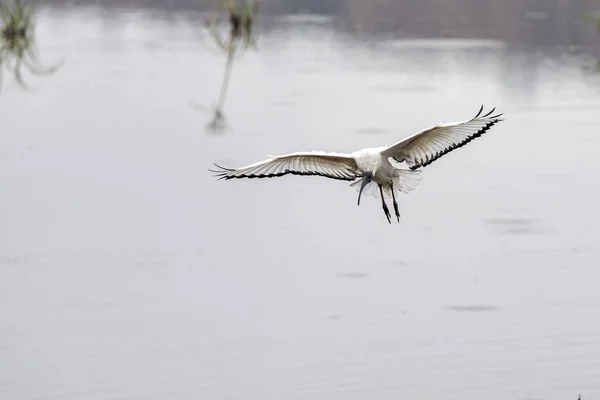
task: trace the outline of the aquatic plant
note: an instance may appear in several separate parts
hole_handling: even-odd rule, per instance
[[[257,14],[258,9],[257,0],[250,1],[246,0],[221,0],[218,8],[206,22],[206,25],[212,37],[220,48],[228,53],[233,50],[235,51],[241,42],[243,49],[245,50],[251,47],[256,47],[256,42],[254,34],[255,19]],[[225,14],[228,18],[230,28],[227,40],[223,40],[217,29],[221,19]]]
[[[213,117],[210,122],[206,125],[206,129],[209,131],[217,133],[217,132],[221,132],[225,131],[228,125],[225,117],[220,109],[216,108],[213,113]]]
[[[595,24],[597,32],[600,34],[600,10],[595,10],[587,12],[583,16],[583,20],[591,22]],[[596,60],[596,64],[595,68],[596,72],[600,72],[600,59]]]
[[[10,3],[0,0],[0,91],[2,86],[3,68],[13,72],[15,80],[23,89],[29,89],[24,81],[21,69],[24,65],[32,74],[41,75],[51,74],[56,71],[62,64],[64,60],[53,67],[43,68],[38,60],[34,34],[33,15],[33,10],[25,5],[19,0]]]
[[[254,35],[255,18],[258,8],[256,0],[222,0],[219,5],[219,9],[207,20],[206,25],[217,46],[227,53],[224,76],[221,87],[220,93],[214,113],[213,118],[206,127],[211,131],[221,131],[225,129],[226,123],[223,108],[227,90],[236,53],[240,47],[245,50],[251,47],[256,47],[256,41]],[[220,18],[224,14],[228,15],[228,19],[230,27],[227,40],[224,40],[219,34],[217,28]]]
[[[600,32],[600,10],[595,10],[587,12],[583,15],[583,19],[591,22],[596,24],[596,28],[599,34]]]

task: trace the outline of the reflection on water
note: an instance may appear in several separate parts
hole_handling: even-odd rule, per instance
[[[481,305],[474,305],[472,306],[450,306],[446,307],[447,310],[465,312],[479,312],[494,311],[498,311],[499,309],[498,307]]]
[[[515,52],[501,46],[399,44],[397,40],[349,37],[322,25],[281,24],[277,31],[260,35],[260,49],[236,65],[227,104],[232,133],[209,136],[202,130],[208,116],[188,106],[190,101],[209,107],[222,73],[222,57],[188,20],[172,14],[169,21],[136,10],[116,16],[89,9],[82,11],[45,11],[38,26],[39,45],[49,57],[67,55],[63,71],[42,82],[34,95],[8,87],[0,98],[3,126],[0,143],[0,399],[87,399],[306,398],[457,399],[592,398],[600,392],[600,305],[598,247],[597,112],[600,107],[600,79],[583,71],[581,58],[548,53]],[[318,178],[290,177],[260,181],[216,182],[208,171],[214,161],[233,166],[260,160],[270,154],[313,149],[347,151],[390,143],[432,124],[469,118],[483,104],[505,112],[506,120],[487,135],[424,169],[420,188],[400,198],[401,223],[390,226],[384,219],[377,199],[368,198],[357,208],[355,190],[345,183]]]
[[[383,32],[392,32],[401,37],[485,38],[505,41],[514,46],[530,45],[545,46],[559,46],[570,52],[593,51],[597,53],[600,40],[596,28],[597,17],[594,10],[600,10],[600,0],[565,0],[543,1],[501,0],[455,0],[451,2],[436,0],[378,0],[374,3],[361,0],[326,1],[316,0],[282,0],[278,1],[261,1],[259,10],[263,21],[268,26],[272,20],[298,25],[335,23],[341,29],[361,35],[369,33],[378,35]],[[170,18],[166,11],[188,15],[192,18],[201,11],[212,11],[219,2],[215,0],[123,0],[115,1],[79,0],[75,2],[60,0],[44,0],[43,4],[50,4],[68,9],[75,7],[95,6],[102,7],[104,12],[120,13],[124,10],[143,8],[165,13],[162,18]],[[583,17],[591,11],[591,18]],[[301,13],[293,15],[280,14]]]
[[[534,234],[539,235],[547,232],[542,227],[543,223],[530,219],[514,217],[510,217],[506,218],[489,218],[486,222],[490,225],[498,229],[498,231],[507,234]]]

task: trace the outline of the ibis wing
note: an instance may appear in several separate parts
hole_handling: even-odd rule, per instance
[[[493,115],[495,108],[486,114],[482,116],[483,105],[477,115],[472,119],[465,121],[441,124],[425,129],[405,139],[390,146],[381,153],[388,157],[392,157],[399,162],[406,161],[409,167],[414,170],[428,165],[455,149],[463,146],[474,139],[482,135],[498,122],[503,121],[501,113]]]
[[[299,152],[285,155],[275,156],[269,156],[270,158],[247,166],[236,169],[225,168],[215,164],[221,170],[215,171],[220,179],[249,178],[268,178],[284,176],[288,174],[314,176],[322,176],[334,179],[351,181],[362,175],[361,174],[355,161],[349,154],[337,153],[315,152]]]

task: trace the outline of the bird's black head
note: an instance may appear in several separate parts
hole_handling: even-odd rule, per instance
[[[358,201],[358,205],[360,205],[360,201],[362,192],[363,190],[366,186],[368,184],[373,180],[373,173],[370,171],[365,171],[363,174],[362,182],[361,187],[359,192]]]

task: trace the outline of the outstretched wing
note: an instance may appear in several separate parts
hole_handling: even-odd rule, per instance
[[[283,176],[288,174],[314,176],[322,176],[334,179],[351,181],[362,175],[355,161],[349,154],[337,153],[313,152],[299,152],[285,155],[275,156],[269,156],[270,158],[247,166],[236,169],[225,168],[215,164],[221,171],[209,171],[216,172],[220,179],[249,178],[270,178]]]
[[[476,116],[470,120],[437,125],[423,130],[405,139],[390,146],[381,153],[385,156],[392,157],[399,162],[405,161],[412,170],[427,166],[436,160],[455,149],[463,146],[474,139],[481,136],[497,123],[504,120],[499,117],[503,114],[490,115],[495,111],[495,107],[485,115],[481,115],[483,109],[483,105]]]

